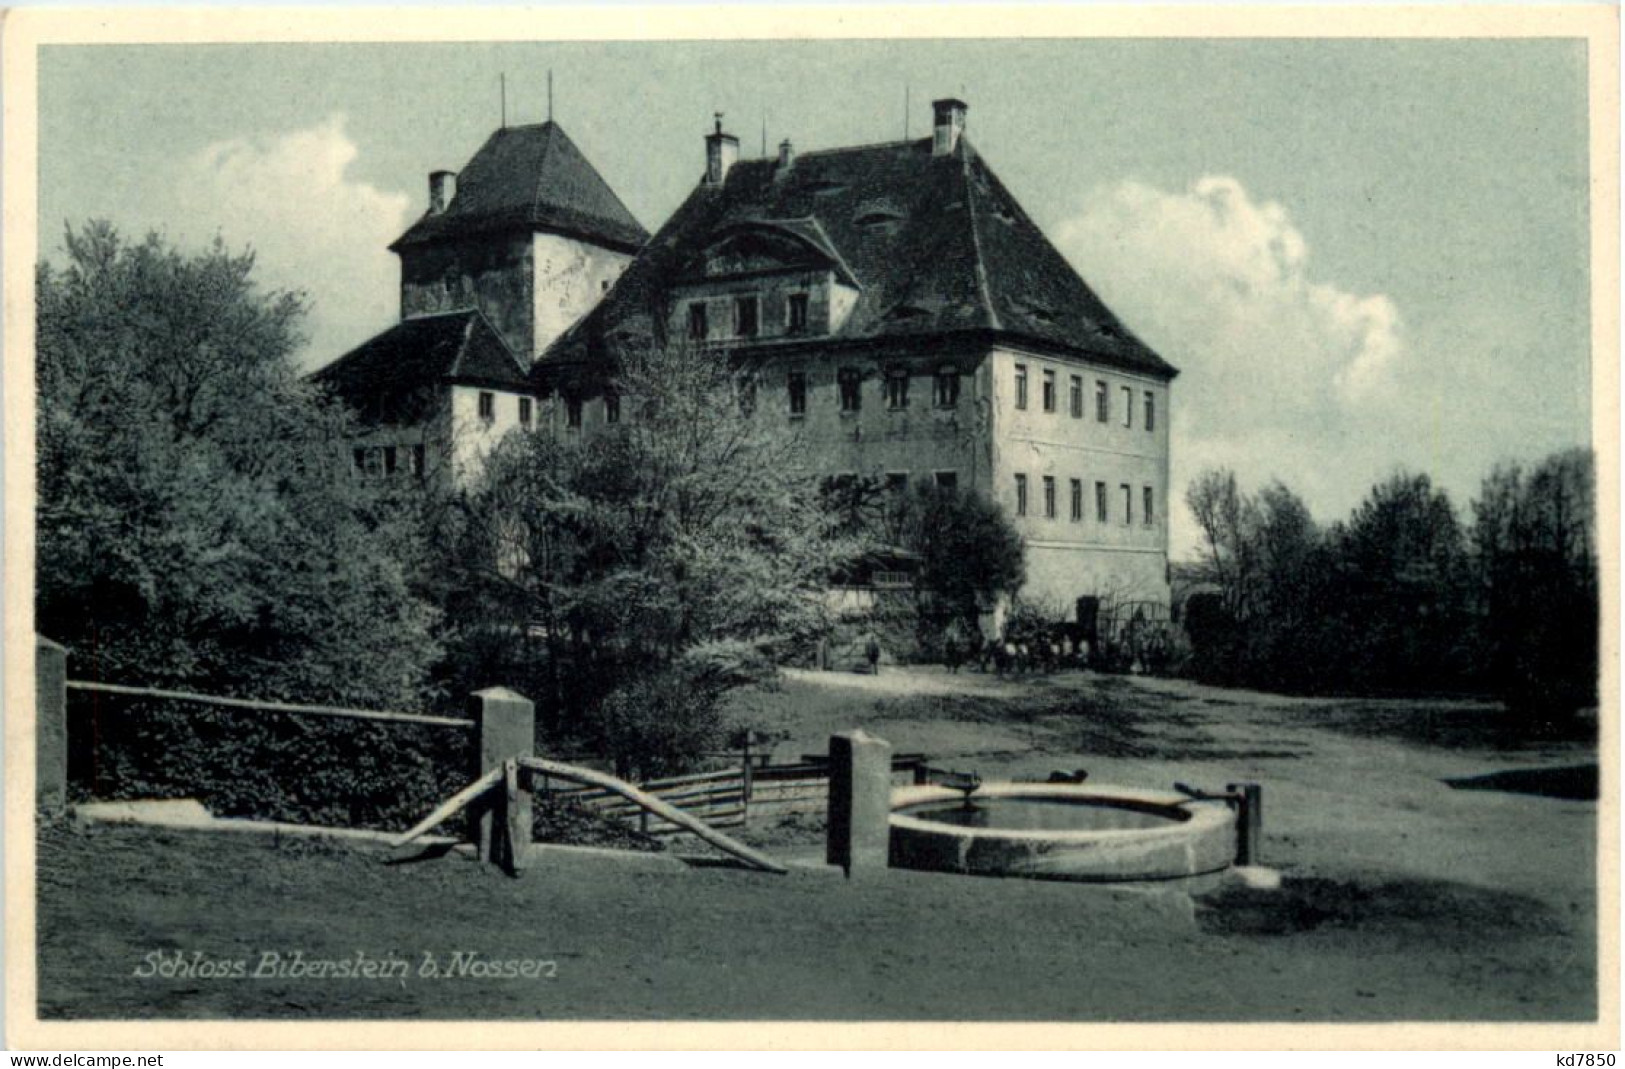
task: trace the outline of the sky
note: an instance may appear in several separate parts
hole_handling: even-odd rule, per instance
[[[63,226],[105,217],[134,237],[153,229],[188,247],[221,236],[231,248],[253,247],[266,286],[305,290],[313,304],[303,365],[318,367],[396,320],[398,263],[386,247],[425,208],[428,171],[460,168],[500,122],[499,74],[506,74],[510,124],[547,118],[547,71],[554,73],[554,116],[650,231],[671,213],[703,172],[702,138],[717,110],[750,155],[787,137],[806,150],[926,135],[932,98],[953,94],[969,103],[967,136],[1062,252],[1121,318],[1181,372],[1173,387],[1171,537],[1175,558],[1189,556],[1197,540],[1182,490],[1200,470],[1225,465],[1250,489],[1278,479],[1299,493],[1322,523],[1345,518],[1377,481],[1399,470],[1429,473],[1464,511],[1490,467],[1591,441],[1587,104],[1585,42],[1566,40],[1032,40],[968,41],[53,46],[40,50],[40,255],[61,260]]]

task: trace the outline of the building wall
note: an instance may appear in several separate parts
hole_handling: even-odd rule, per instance
[[[758,300],[758,339],[776,339],[788,335],[788,297],[795,293],[808,295],[808,322],[806,334],[812,338],[838,331],[855,304],[856,290],[834,280],[833,272],[826,268],[811,268],[763,275],[688,282],[671,297],[667,333],[673,339],[689,339],[690,305],[703,301],[707,308],[710,341],[726,341],[734,338],[734,300],[740,296],[755,296]]]
[[[485,457],[508,432],[520,427],[520,402],[521,398],[531,400],[532,426],[536,426],[540,414],[538,403],[527,394],[473,386],[458,385],[450,388],[449,420],[452,445],[452,476],[459,485],[466,485],[478,475]],[[479,415],[479,398],[482,393],[492,394],[493,414],[487,419]]]
[[[1092,595],[1167,605],[1169,384],[1160,380],[1063,358],[1043,357],[1003,347],[991,354],[994,494],[1015,521],[1028,545],[1028,583],[1023,596],[1068,609],[1079,595]],[[1082,417],[1073,416],[1070,385],[1074,374],[1083,381]],[[1071,480],[1082,482],[1082,519],[1072,519]],[[1044,372],[1054,373],[1055,410],[1044,410]],[[1055,516],[1045,515],[1045,477],[1055,479]],[[1018,515],[1018,474],[1027,477],[1027,515]],[[1017,367],[1026,367],[1027,404],[1018,408]],[[1096,383],[1106,384],[1107,419],[1097,418]],[[1105,484],[1106,521],[1097,518],[1096,483]],[[1149,391],[1153,405],[1153,427],[1145,427],[1145,397]],[[1144,504],[1146,487],[1151,489],[1152,514],[1147,524]],[[1126,510],[1122,489],[1127,485],[1130,499]],[[1131,405],[1125,420],[1125,388]]]
[[[533,334],[525,347],[515,347],[515,352],[529,362],[593,307],[621,274],[632,259],[630,255],[554,234],[537,233],[532,236],[534,299],[532,314]]]
[[[531,234],[516,234],[416,247],[402,253],[401,318],[478,307],[521,360],[534,352],[532,345],[535,309]]]
[[[986,378],[979,355],[936,356],[899,351],[892,353],[764,354],[758,366],[756,406],[759,417],[777,421],[801,438],[810,464],[824,475],[907,476],[910,484],[935,477],[938,472],[953,472],[961,488],[987,486],[989,454],[981,415]],[[934,377],[940,368],[950,368],[959,374],[958,400],[952,407],[937,406],[933,397]],[[858,372],[860,408],[849,412],[841,409],[838,375],[843,368]],[[884,392],[888,372],[908,372],[907,406],[889,409]],[[807,376],[806,414],[792,417],[789,408],[789,376],[798,370]]]

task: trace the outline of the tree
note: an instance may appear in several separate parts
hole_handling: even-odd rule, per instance
[[[1425,475],[1399,472],[1377,485],[1334,536],[1340,567],[1340,601],[1349,643],[1348,665],[1372,684],[1385,687],[1434,689],[1441,685],[1461,685],[1468,681],[1470,668],[1465,539],[1448,496]]]
[[[37,276],[38,439],[37,628],[71,647],[79,675],[126,683],[173,686],[245,696],[383,707],[417,702],[433,654],[432,612],[410,592],[406,571],[390,551],[399,533],[346,469],[346,416],[314,394],[292,366],[304,305],[298,295],[260,292],[253,280],[253,255],[229,253],[221,243],[189,256],[152,237],[129,245],[105,222],[67,232],[67,264],[41,264]],[[179,750],[164,750],[172,767],[183,758]]]
[[[1551,455],[1526,474],[1519,465],[1499,466],[1487,476],[1473,505],[1473,563],[1485,673],[1493,686],[1515,709],[1541,714],[1566,714],[1597,702],[1599,605],[1594,506],[1594,461],[1589,451],[1576,449]]]
[[[1256,547],[1254,535],[1257,522],[1256,505],[1239,489],[1234,472],[1228,469],[1210,469],[1199,474],[1187,490],[1186,499],[1202,533],[1204,564],[1210,579],[1220,587],[1222,608],[1237,627],[1241,625],[1252,615],[1256,594]]]
[[[843,547],[820,503],[816,475],[805,467],[796,441],[756,419],[737,369],[713,350],[670,346],[627,354],[610,387],[620,397],[623,420],[582,443],[517,432],[497,446],[467,504],[465,534],[454,559],[484,600],[464,607],[481,622],[473,624],[544,687],[555,732],[582,732],[597,709],[616,723],[615,738],[632,738],[624,724],[628,702],[604,703],[607,695],[671,673],[686,673],[694,655],[719,645],[791,641],[821,625],[825,609],[822,591]],[[666,685],[680,687],[694,683],[691,673]],[[667,758],[645,754],[645,767]]]
[[[921,483],[900,504],[895,527],[900,545],[920,557],[916,588],[923,595],[922,614],[942,621],[953,618],[973,627],[980,610],[999,597],[1014,598],[1025,581],[1025,548],[1019,532],[996,501],[970,491]]]

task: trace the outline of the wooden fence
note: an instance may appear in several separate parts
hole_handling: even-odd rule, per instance
[[[778,765],[757,763],[746,752],[737,768],[650,780],[639,784],[642,790],[716,827],[742,827],[754,819],[771,818],[799,812],[823,813],[828,801],[830,767],[827,757],[806,755],[800,762]],[[654,835],[673,835],[683,830],[606,790],[544,779],[539,786],[559,798],[573,801],[603,815],[636,823],[641,830]],[[931,769],[924,754],[898,754],[892,760],[894,783],[925,783]]]

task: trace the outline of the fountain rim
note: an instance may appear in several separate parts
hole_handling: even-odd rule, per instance
[[[892,789],[890,827],[932,834],[946,834],[968,838],[1080,843],[1188,837],[1235,821],[1234,812],[1221,800],[1193,801],[1189,796],[1176,792],[1101,784],[1091,785],[999,781],[982,783],[971,798],[1014,798],[1090,800],[1106,804],[1127,802],[1126,808],[1179,810],[1189,815],[1184,821],[1169,817],[1168,827],[1116,829],[1024,829],[968,827],[911,816],[900,810],[929,803],[956,801],[964,797],[964,791],[933,785],[901,787]]]

